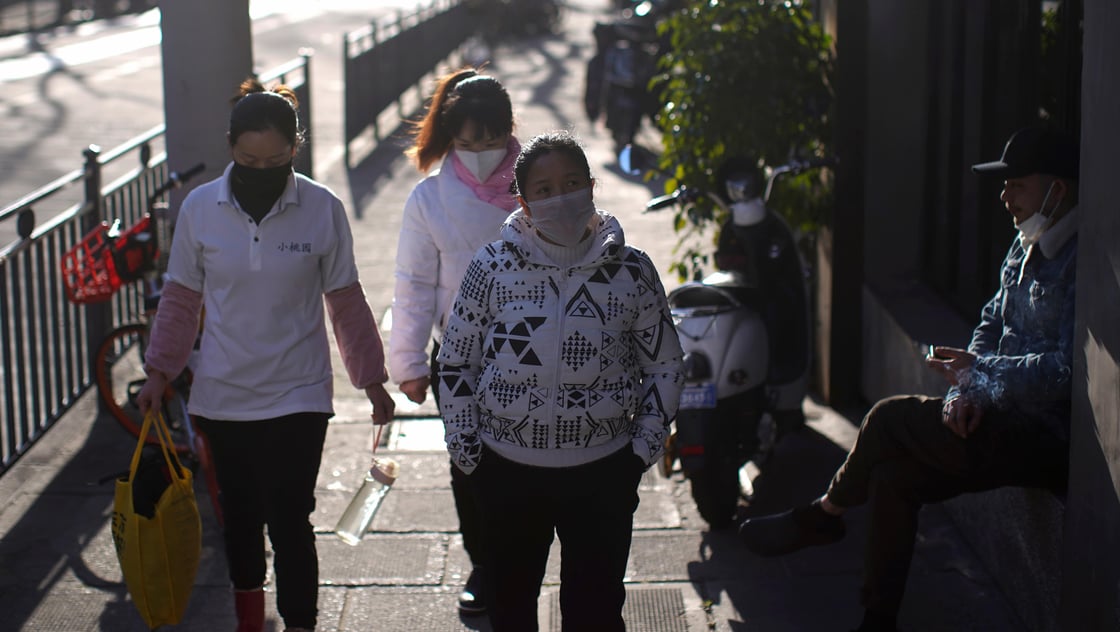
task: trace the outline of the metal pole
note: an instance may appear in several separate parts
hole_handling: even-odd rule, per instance
[[[82,235],[87,234],[102,222],[101,171],[100,156],[101,148],[91,144],[83,153],[84,159],[84,170],[83,179],[85,200],[81,217]],[[90,377],[95,374],[94,351],[111,328],[112,318],[110,303],[88,304],[85,309],[86,329],[86,345],[89,361],[88,368]],[[103,410],[103,404],[99,401],[99,409]]]

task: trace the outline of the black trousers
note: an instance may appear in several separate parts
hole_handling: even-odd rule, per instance
[[[628,445],[610,456],[585,465],[562,468],[534,467],[510,461],[485,448],[479,465],[470,477],[483,510],[488,556],[486,577],[488,610],[494,632],[533,632],[538,630],[537,602],[555,532],[562,545],[560,601],[563,632],[622,632],[626,629],[621,613],[626,596],[623,582],[630,551],[633,517],[639,501],[638,486],[645,466]]]
[[[264,536],[266,528],[273,549],[277,608],[287,627],[315,628],[317,614],[318,562],[314,531],[309,518],[315,507],[315,486],[330,414],[302,413],[261,421],[224,421],[199,418],[198,425],[209,440],[216,475],[221,489],[226,555],[232,587],[241,591],[263,586],[267,576]]]
[[[485,542],[483,535],[482,519],[479,511],[478,502],[474,496],[474,491],[468,480],[468,476],[452,464],[449,459],[452,490],[459,522],[459,529],[463,539],[464,547],[474,567],[485,566]],[[430,361],[431,372],[430,386],[437,408],[439,407],[438,376],[440,366],[436,359],[440,348],[439,341],[435,341]]]
[[[881,400],[865,416],[856,442],[834,477],[828,491],[828,499],[840,507],[853,507],[869,501],[870,521],[866,550],[862,600],[866,609],[880,617],[897,618],[912,558],[921,505],[941,501],[966,493],[983,491],[1005,486],[1037,487],[1063,492],[1068,479],[1069,447],[1066,441],[1020,417],[995,410],[986,411],[976,431],[965,440],[952,433],[942,421],[943,399],[920,396],[900,396]]]

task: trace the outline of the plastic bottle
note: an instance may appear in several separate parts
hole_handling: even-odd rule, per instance
[[[355,546],[360,542],[382,502],[385,495],[389,492],[399,473],[399,464],[391,458],[375,457],[369,470],[366,474],[359,489],[352,499],[335,527],[336,534],[346,543]]]

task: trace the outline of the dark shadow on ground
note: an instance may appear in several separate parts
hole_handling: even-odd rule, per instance
[[[754,482],[754,494],[749,501],[742,500],[733,527],[709,531],[703,534],[698,562],[689,563],[689,579],[701,589],[701,597],[715,605],[723,605],[744,617],[746,621],[723,621],[735,632],[762,629],[813,629],[809,618],[777,622],[770,622],[756,613],[770,613],[780,610],[790,613],[836,607],[843,613],[840,622],[858,614],[854,608],[858,603],[857,587],[859,554],[862,550],[862,520],[854,520],[843,544],[806,551],[780,558],[763,558],[750,553],[738,539],[737,526],[744,518],[782,511],[794,505],[807,502],[821,494],[846,455],[847,450],[810,428],[805,428],[781,440]],[[775,608],[774,603],[789,602],[789,607]]]
[[[358,163],[352,166],[347,166],[347,175],[351,196],[348,206],[353,210],[357,219],[361,219],[368,200],[376,195],[382,186],[391,182],[392,166],[396,161],[405,159],[404,152],[412,142],[408,135],[410,116],[404,118],[396,128],[377,141],[375,147],[360,159]]]
[[[137,441],[105,414],[82,424],[72,413],[63,420],[68,426],[51,428],[48,442],[64,435],[85,432],[86,437],[61,441],[57,452],[74,451],[60,468],[51,463],[20,469],[32,478],[41,472],[54,472],[38,494],[17,494],[12,497],[14,503],[34,498],[0,543],[0,565],[4,570],[0,585],[0,605],[6,629],[20,630],[48,599],[73,599],[72,608],[84,608],[93,601],[82,598],[85,593],[104,592],[114,596],[99,614],[100,629],[127,632],[147,629],[130,599],[120,573],[108,526],[113,512],[114,476],[127,468]],[[194,587],[224,585],[226,573],[222,545],[208,497],[198,484],[194,485],[203,525],[202,558]],[[91,417],[97,415],[94,405],[84,404]],[[41,459],[45,457],[28,455],[24,459]]]

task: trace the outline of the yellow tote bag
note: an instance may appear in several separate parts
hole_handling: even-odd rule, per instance
[[[167,624],[178,624],[183,616],[192,589],[201,553],[201,524],[193,490],[191,472],[182,466],[174,450],[169,431],[160,413],[153,410],[145,418],[127,477],[116,480],[112,529],[112,535],[124,579],[135,606],[150,629]],[[137,512],[134,494],[145,439],[153,428],[159,440],[164,461],[167,467],[161,476],[166,476],[167,487],[157,496],[151,518]]]

